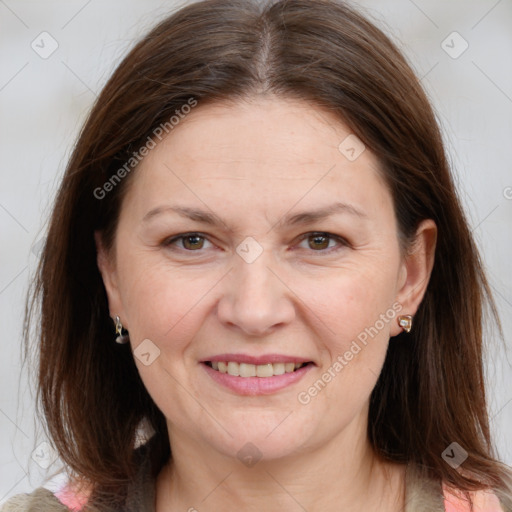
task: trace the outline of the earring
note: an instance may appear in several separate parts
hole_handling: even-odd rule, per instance
[[[122,333],[123,329],[123,327],[119,316],[116,316],[115,321],[115,327],[117,336],[115,340],[117,344],[125,344],[129,341],[129,337],[127,333],[125,334]]]
[[[405,332],[409,333],[411,331],[412,327],[413,318],[412,315],[400,315],[398,318],[398,324],[403,328]]]

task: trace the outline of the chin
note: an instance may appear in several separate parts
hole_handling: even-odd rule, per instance
[[[226,445],[217,446],[218,451],[230,458],[236,458],[244,465],[251,467],[258,463],[277,461],[297,454],[301,443],[288,441],[286,445],[264,437],[259,438],[247,436],[235,437]]]
[[[245,457],[265,461],[277,460],[296,454],[298,450],[304,449],[309,437],[302,427],[291,421],[287,423],[294,415],[288,412],[271,416],[264,421],[255,417],[256,413],[252,415],[246,415],[243,421],[237,424],[231,422],[227,429],[231,435],[225,435],[220,439],[213,439],[209,436],[208,442],[224,455],[237,458],[243,462]]]

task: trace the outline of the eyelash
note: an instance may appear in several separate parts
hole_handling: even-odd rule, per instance
[[[318,237],[324,237],[338,242],[339,246],[315,251],[314,249],[310,251],[316,253],[330,254],[350,245],[344,238],[327,232],[310,232],[301,236],[299,243],[309,238]],[[167,247],[173,246],[175,242],[191,237],[197,237],[208,240],[207,236],[199,232],[191,232],[189,233],[185,233],[171,238],[164,241],[163,245]],[[172,250],[178,250],[191,253],[195,252],[199,252],[203,249],[191,250],[183,248],[172,248]]]

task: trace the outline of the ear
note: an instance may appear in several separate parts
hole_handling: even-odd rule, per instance
[[[437,237],[437,227],[434,221],[430,219],[426,219],[420,223],[416,232],[415,239],[412,245],[405,255],[401,266],[400,273],[397,300],[402,306],[401,314],[414,316],[424,296],[429,282],[435,259],[435,252]],[[393,324],[390,335],[392,336],[398,335],[402,330],[398,323]]]
[[[97,255],[97,263],[106,290],[109,307],[109,315],[113,320],[117,316],[119,316],[125,328],[129,328],[125,324],[125,317],[118,284],[118,279],[115,264],[115,259],[111,253],[105,247],[101,232],[97,231],[94,233]]]

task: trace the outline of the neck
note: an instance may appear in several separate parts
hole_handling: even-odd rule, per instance
[[[404,467],[385,462],[376,456],[365,435],[356,437],[345,431],[328,443],[278,459],[263,458],[251,467],[247,467],[237,459],[220,453],[212,448],[189,438],[186,433],[169,429],[173,458],[162,470],[157,481],[157,512],[167,512],[173,510],[186,510],[192,512],[200,510],[264,510],[269,512],[296,511],[349,512],[362,510],[397,510],[404,506]],[[354,432],[367,432],[359,424],[351,426]]]

